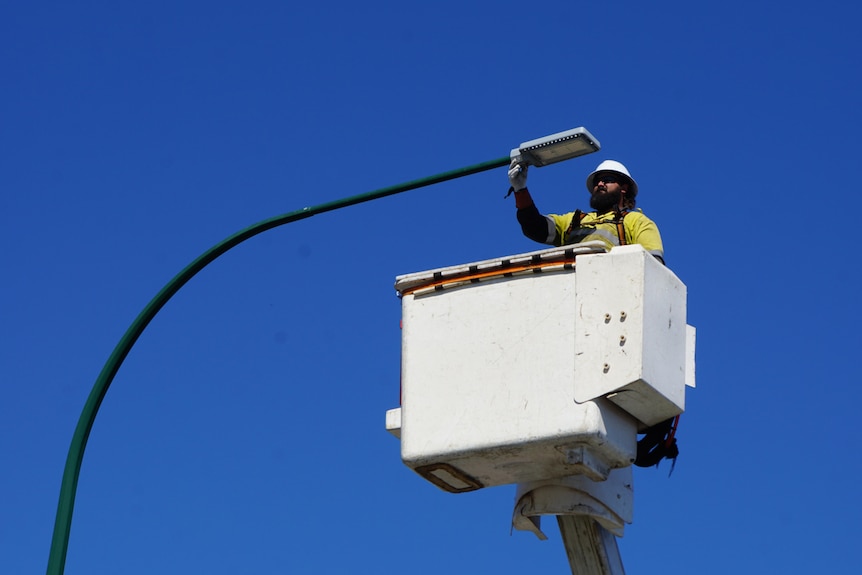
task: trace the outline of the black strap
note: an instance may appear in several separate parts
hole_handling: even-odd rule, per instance
[[[580,228],[580,223],[584,218],[587,215],[579,209],[576,209],[570,222],[570,225],[564,234],[563,241],[565,240],[576,226]]]

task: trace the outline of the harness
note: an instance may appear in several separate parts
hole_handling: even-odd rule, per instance
[[[614,209],[614,218],[610,220],[603,220],[591,225],[594,228],[600,224],[610,223],[616,225],[617,234],[619,241],[619,245],[627,245],[625,234],[624,221],[625,216],[631,213],[627,210]],[[588,215],[578,208],[573,215],[569,228],[565,231],[564,240],[568,237],[575,228],[580,228],[582,220]]]

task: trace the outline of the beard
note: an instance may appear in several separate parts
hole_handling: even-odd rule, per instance
[[[590,200],[590,207],[597,211],[599,213],[604,213],[610,211],[616,206],[618,206],[621,198],[621,194],[620,190],[615,192],[608,192],[592,194]]]

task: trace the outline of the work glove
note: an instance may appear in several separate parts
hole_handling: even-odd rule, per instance
[[[528,165],[526,164],[521,164],[516,160],[512,160],[508,173],[508,177],[512,188],[510,191],[518,192],[526,188],[527,173]]]

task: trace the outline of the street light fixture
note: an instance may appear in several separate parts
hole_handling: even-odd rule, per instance
[[[270,229],[322,213],[481,172],[509,165],[512,157],[504,157],[459,169],[327,203],[309,207],[261,221],[227,238],[206,251],[178,274],[152,299],[127,330],[103,367],[86,402],[73,435],[64,470],[47,569],[48,575],[61,575],[64,571],[77,486],[85,448],[99,408],[120,366],[143,331],[158,312],[177,291],[206,266],[224,253],[248,239]],[[544,166],[599,150],[598,142],[582,127],[523,143],[511,153],[517,152],[531,165]]]
[[[517,159],[519,163],[540,167],[563,161],[598,151],[600,147],[598,140],[594,137],[583,127],[573,129],[525,142],[517,148],[512,150],[510,156],[513,160]]]

